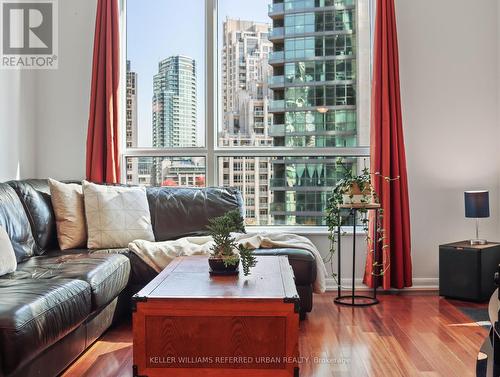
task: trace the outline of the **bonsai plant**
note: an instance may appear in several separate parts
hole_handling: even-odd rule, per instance
[[[238,274],[238,267],[241,260],[244,275],[247,276],[250,274],[250,268],[256,266],[256,260],[252,250],[247,248],[242,245],[235,242],[235,238],[230,234],[234,232],[246,233],[244,225],[244,220],[238,210],[228,212],[222,216],[210,219],[207,228],[210,236],[212,236],[214,243],[211,249],[211,254],[209,258],[209,263],[212,274],[234,275]]]
[[[368,216],[368,210],[371,205],[376,205],[380,204],[379,199],[375,192],[372,182],[372,177],[381,178],[388,182],[399,179],[399,177],[395,178],[384,177],[379,173],[371,173],[366,166],[362,169],[360,174],[358,174],[347,166],[342,158],[338,158],[336,162],[342,169],[343,176],[337,183],[333,189],[327,202],[326,213],[326,224],[328,227],[330,243],[329,255],[326,262],[329,262],[333,269],[333,259],[336,249],[336,241],[335,232],[338,226],[343,226],[351,216],[351,211],[347,210],[350,206],[355,207],[361,215],[360,220],[363,230],[366,234],[366,242],[371,246],[368,252],[374,253],[374,243],[382,244],[382,250],[388,248],[385,236],[385,231],[381,225],[383,217],[383,208],[378,209],[378,216],[375,220],[378,224],[377,234],[374,235],[375,239],[371,239],[368,230],[369,221]],[[376,260],[373,264],[373,275],[378,276],[383,276],[384,272],[383,265]],[[335,280],[337,275],[333,272],[332,276]]]

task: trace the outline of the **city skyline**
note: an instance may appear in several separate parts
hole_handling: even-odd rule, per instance
[[[269,128],[272,118],[268,110],[270,95],[267,82],[273,71],[267,62],[273,44],[268,40],[269,24],[243,20],[226,18],[223,24],[221,63],[223,128],[219,130],[218,144],[226,146],[257,146],[272,145],[273,138],[269,136]],[[175,55],[161,60],[158,64],[158,70],[153,77],[152,114],[152,146],[156,148],[175,147],[192,147],[197,145],[192,137],[196,134],[196,119],[197,105],[195,99],[197,86],[196,63],[191,57]],[[272,173],[269,159],[256,157],[230,158],[219,161],[219,180],[223,185],[235,187],[245,194],[245,203],[247,223],[256,224],[271,224],[270,209],[272,195],[269,186]],[[127,182],[160,185],[199,185],[205,183],[205,164],[196,158],[142,158],[127,160]],[[137,106],[131,107],[137,103],[137,74],[130,71],[131,62],[127,60],[127,106],[127,124],[134,124],[133,132],[127,128],[127,147],[137,147]],[[138,176],[139,165],[151,167],[150,179]],[[128,140],[134,138],[134,143]]]
[[[144,0],[127,0],[127,59],[131,62],[138,77],[141,94],[138,98],[138,147],[152,147],[152,123],[151,98],[153,91],[153,77],[157,70],[158,62],[171,56],[180,55],[190,56],[196,61],[198,82],[197,89],[197,146],[203,146],[205,141],[205,72],[203,68],[205,64],[205,6],[203,0],[183,0],[183,12],[189,15],[189,22],[170,11],[175,4],[174,0],[148,0],[148,6],[144,7]],[[219,27],[218,50],[222,50],[222,23],[226,18],[243,19],[270,24],[270,20],[267,14],[268,0],[241,1],[227,0],[219,0]],[[158,33],[159,25],[168,25],[164,33]],[[176,30],[175,37],[171,38],[172,30]],[[219,63],[223,57],[219,56]]]
[[[355,147],[359,145],[359,136],[357,128],[355,6],[350,1],[334,0],[275,0],[269,7],[265,6],[266,22],[226,16],[218,25],[219,61],[218,68],[219,84],[217,142],[219,146],[248,148],[253,147]],[[217,185],[236,187],[242,192],[245,202],[247,224],[271,224],[323,225],[328,192],[342,176],[335,156],[313,157],[281,157],[235,156],[218,159]],[[200,112],[204,115],[204,104],[199,101],[200,91],[204,92],[204,74],[198,75],[198,61],[179,50],[174,54],[158,61],[150,99],[152,146],[157,148],[190,147],[200,146],[200,125],[205,121],[195,116]],[[146,160],[137,159],[136,164],[126,164],[135,171],[139,165],[151,169],[151,185],[199,186],[206,183],[206,162],[204,158],[187,157],[150,157],[150,165],[145,164]],[[357,159],[346,159],[346,165],[357,170]],[[139,102],[128,97],[127,103]],[[237,3],[221,0],[220,4]],[[142,130],[139,117],[137,130]],[[142,99],[149,97],[141,91]]]

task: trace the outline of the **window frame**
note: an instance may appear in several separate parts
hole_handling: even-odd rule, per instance
[[[218,136],[220,120],[219,104],[218,27],[218,0],[205,0],[205,58],[206,62],[205,71],[206,82],[205,89],[205,143],[203,147],[187,147],[157,148],[149,147],[127,148],[125,127],[126,115],[126,81],[127,39],[126,10],[127,0],[120,0],[121,59],[120,100],[120,124],[121,156],[120,160],[121,172],[121,182],[126,182],[127,176],[126,162],[127,158],[150,157],[205,157],[206,181],[206,187],[216,187],[222,185],[218,181],[219,158],[230,157],[322,157],[326,156],[370,158],[370,146],[344,147],[226,147],[218,145]],[[370,98],[371,86],[371,49],[372,19],[370,15],[372,8],[371,0],[356,0],[356,37],[357,49],[354,58],[356,63],[357,129],[363,133],[362,138],[369,143]],[[326,233],[326,226],[290,225],[276,225],[271,228],[293,230],[301,233],[306,228],[315,234]],[[257,224],[253,229],[259,229]]]

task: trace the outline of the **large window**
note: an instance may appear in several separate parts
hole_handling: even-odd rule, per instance
[[[356,171],[363,167],[368,157],[369,35],[368,0],[185,0],[181,3],[173,0],[126,0],[126,38],[124,120],[124,157],[123,181],[130,184],[176,186],[230,186],[238,188],[243,194],[246,207],[246,222],[250,225],[324,225],[324,210],[329,192],[341,176],[345,166]],[[344,168],[337,164],[337,157],[344,157]]]

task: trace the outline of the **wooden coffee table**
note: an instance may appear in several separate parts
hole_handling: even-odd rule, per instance
[[[230,377],[298,376],[298,361],[299,299],[294,282],[293,272],[286,256],[260,256],[249,277],[244,277],[241,271],[239,276],[209,276],[207,256],[178,257],[162,272],[134,297],[133,330],[134,376],[205,376]]]

